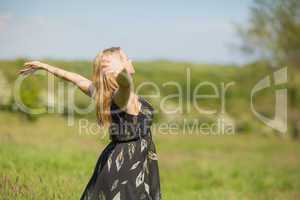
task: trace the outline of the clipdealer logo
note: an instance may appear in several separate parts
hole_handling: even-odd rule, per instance
[[[276,89],[275,92],[275,113],[274,118],[269,118],[256,111],[254,105],[254,101],[253,101],[255,94],[264,89],[268,88],[272,86],[271,77],[272,76],[266,76],[257,83],[254,87],[251,92],[251,110],[257,118],[267,125],[268,126],[282,133],[286,133],[287,131],[287,97],[288,93],[287,88]],[[279,86],[287,83],[288,82],[287,71],[287,67],[285,67],[273,72],[273,83],[275,86]]]

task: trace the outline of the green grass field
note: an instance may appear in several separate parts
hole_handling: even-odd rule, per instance
[[[244,135],[224,136],[161,135],[157,134],[154,137],[158,152],[163,196],[165,200],[228,199],[238,200],[245,199],[280,200],[300,199],[300,146],[299,142],[264,136],[257,133]],[[0,112],[0,199],[62,199],[66,200],[79,198],[92,173],[96,160],[107,142],[107,138],[103,139],[96,135],[79,134],[78,125],[68,127],[65,119],[60,116],[46,116],[30,123],[20,115],[10,113]]]

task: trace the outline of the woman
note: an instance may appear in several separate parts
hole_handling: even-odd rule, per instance
[[[142,199],[149,200],[160,200],[161,198],[159,174],[156,151],[152,138],[150,127],[153,119],[153,108],[146,100],[134,93],[132,85],[132,76],[135,71],[131,62],[123,51],[118,47],[113,47],[103,51],[96,56],[93,66],[93,76],[91,81],[77,74],[60,69],[38,61],[28,62],[24,64],[25,68],[19,72],[22,74],[29,74],[37,70],[42,69],[57,76],[73,83],[79,87],[83,92],[96,100],[96,110],[98,122],[100,126],[109,126],[110,137],[111,141],[103,151],[98,160],[94,172],[81,197],[82,200],[138,200]]]

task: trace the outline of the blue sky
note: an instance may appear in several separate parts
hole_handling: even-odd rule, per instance
[[[156,0],[148,1],[137,0],[109,1],[94,0],[88,1],[75,1],[53,0],[49,1],[29,0],[24,1],[8,0],[0,0],[0,59],[13,59],[17,57],[28,57],[34,59],[48,58],[59,59],[93,59],[97,52],[105,48],[113,46],[121,46],[132,59],[139,60],[165,59],[197,62],[202,63],[239,63],[244,62],[248,59],[231,46],[238,43],[238,36],[235,31],[234,23],[247,24],[251,0],[232,0],[228,1],[214,0],[206,1],[194,0],[186,1],[168,0],[160,1]]]

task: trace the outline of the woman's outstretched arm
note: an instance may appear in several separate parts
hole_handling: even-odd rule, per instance
[[[79,89],[89,96],[91,96],[89,89],[89,88],[92,83],[90,80],[78,74],[61,69],[60,68],[49,65],[48,64],[37,61],[34,61],[30,62],[26,62],[24,65],[25,68],[19,71],[20,74],[31,74],[35,71],[40,69],[45,70],[50,73],[54,75],[67,81],[71,82],[76,85]]]

